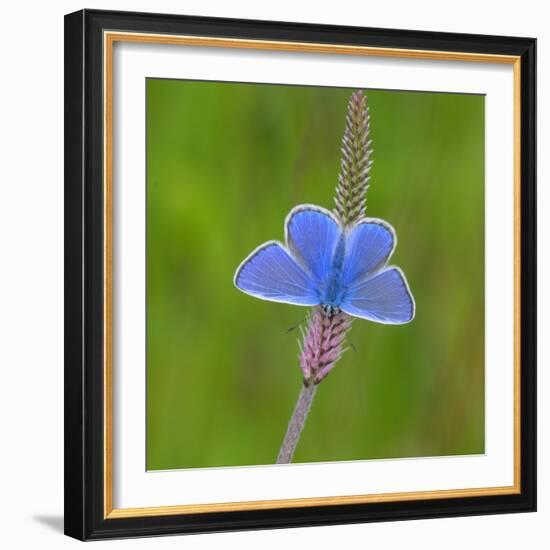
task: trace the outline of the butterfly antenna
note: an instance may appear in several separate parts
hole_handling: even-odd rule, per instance
[[[287,334],[293,331],[300,326],[306,321],[306,318],[303,319],[298,322],[298,323],[293,326],[292,326],[286,330],[286,332]]]

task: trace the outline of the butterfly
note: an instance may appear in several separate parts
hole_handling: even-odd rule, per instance
[[[415,314],[415,302],[404,274],[398,267],[386,265],[396,246],[396,234],[392,226],[384,220],[373,218],[362,218],[350,227],[344,228],[335,215],[328,210],[314,205],[299,205],[292,209],[285,220],[285,244],[277,241],[269,241],[261,245],[249,254],[237,268],[234,278],[234,285],[240,290],[252,296],[265,300],[305,306],[322,306],[328,314],[342,311],[351,316],[387,324],[403,324],[411,321]]]

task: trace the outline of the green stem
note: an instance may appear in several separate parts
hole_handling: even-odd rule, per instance
[[[317,387],[316,383],[308,386],[303,385],[300,392],[295,408],[277,458],[276,464],[287,464],[291,462],[307,417],[313,401]]]

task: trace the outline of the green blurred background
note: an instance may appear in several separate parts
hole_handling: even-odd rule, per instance
[[[262,301],[239,292],[233,285],[234,269],[251,250],[266,240],[283,238],[283,222],[288,211],[299,203],[315,203],[331,209],[340,160],[340,143],[350,89],[200,82],[147,79],[147,466],[149,470],[263,464],[274,463],[300,388],[301,376],[297,358],[299,330],[286,331],[304,319],[306,308]],[[293,461],[303,462],[484,453],[484,96],[368,90],[374,157],[367,215],[387,219],[396,229],[399,241],[392,262],[404,269],[417,303],[416,319],[408,325],[391,326],[356,320],[348,340],[354,345],[320,387]]]

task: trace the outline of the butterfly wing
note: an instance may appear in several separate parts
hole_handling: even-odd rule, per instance
[[[415,316],[415,305],[414,300],[403,272],[398,267],[390,267],[381,271],[372,277],[361,280],[355,285],[348,288],[340,308],[346,313],[353,316],[385,324],[401,324],[410,322]]]
[[[342,231],[338,222],[331,212],[323,208],[312,205],[300,205],[291,210],[285,222],[286,242],[290,251],[306,272],[309,272],[318,283],[325,282],[328,278],[332,268],[335,249],[342,236]]]
[[[365,218],[352,228],[346,239],[346,252],[342,275],[343,286],[348,287],[366,278],[386,264],[394,250],[396,243],[396,235],[392,226],[383,220],[371,218]]]
[[[262,245],[252,252],[241,264],[237,269],[234,279],[235,286],[242,291],[255,297],[265,300],[308,306],[319,305],[319,299],[316,293],[312,279],[281,244],[275,241],[271,241]]]

